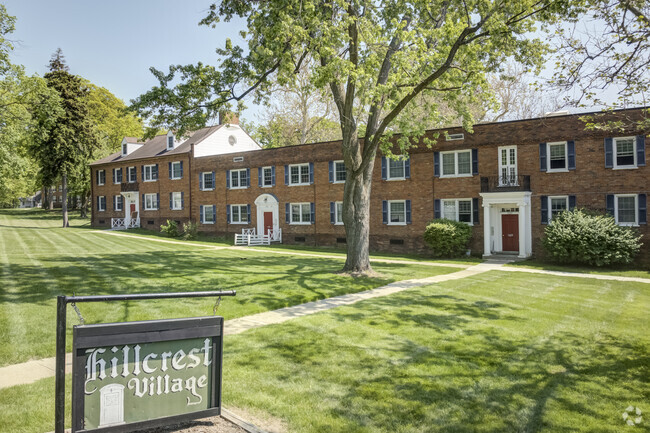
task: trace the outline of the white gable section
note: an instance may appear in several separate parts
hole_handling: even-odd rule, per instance
[[[195,157],[200,157],[225,154],[250,151],[261,149],[261,146],[255,141],[237,125],[232,124],[225,125],[195,145],[194,154]]]

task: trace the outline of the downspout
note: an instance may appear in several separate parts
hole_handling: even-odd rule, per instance
[[[95,202],[94,190],[93,173],[92,166],[89,166],[90,174],[91,196],[90,210],[91,218],[91,226],[94,226],[95,218],[96,215],[94,211],[93,205]],[[83,203],[82,201],[82,205],[83,207]]]
[[[194,149],[195,143],[191,143],[191,149],[189,154],[188,163],[188,170],[189,178],[188,176],[189,184],[189,198],[188,196],[189,202],[189,221],[193,223],[192,214],[193,209],[192,204],[192,187],[193,183],[192,178],[192,161],[194,158]]]

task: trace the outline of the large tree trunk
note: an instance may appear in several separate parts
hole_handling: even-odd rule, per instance
[[[343,219],[346,231],[347,255],[344,271],[356,274],[364,274],[372,272],[369,259],[370,200],[371,182],[371,177],[360,175],[346,179],[343,206]]]
[[[81,218],[87,218],[88,216],[88,207],[90,199],[90,195],[88,192],[84,191],[82,198],[81,210],[80,214]]]
[[[53,197],[54,199],[54,192],[52,188],[48,188],[48,208],[49,210],[53,210],[54,208]]]
[[[68,213],[67,192],[67,175],[63,173],[62,180],[62,187],[63,191],[62,200],[62,206],[63,226],[64,228],[69,227]]]

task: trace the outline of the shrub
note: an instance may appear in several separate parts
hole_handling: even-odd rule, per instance
[[[161,233],[165,234],[169,237],[178,237],[179,235],[177,222],[173,220],[167,220],[167,221],[166,225],[161,225]]]
[[[455,221],[447,219],[437,219],[428,224],[425,230],[424,237],[425,243],[433,249],[434,256],[443,257],[457,257],[465,254],[471,237],[472,231],[471,227],[465,223]]]
[[[190,221],[191,222],[184,223],[183,226],[183,239],[188,240],[196,239],[198,231],[198,226],[197,224]]]
[[[566,211],[554,217],[545,230],[545,237],[543,241],[544,249],[553,260],[565,263],[585,264],[595,266],[601,266],[631,263],[641,247],[641,236],[633,228],[620,226],[615,221],[612,216],[577,209],[572,211]]]

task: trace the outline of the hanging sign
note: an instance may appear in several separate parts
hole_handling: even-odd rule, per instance
[[[74,326],[73,334],[72,432],[125,432],[212,416],[220,415],[222,373],[223,317],[200,317],[195,318]]]

